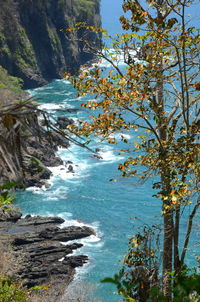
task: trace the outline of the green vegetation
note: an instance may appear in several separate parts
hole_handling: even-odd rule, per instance
[[[34,164],[35,168],[36,166],[37,172],[42,172],[43,171],[43,167],[41,167],[39,160],[38,160],[34,157],[32,157],[31,160],[32,164]]]
[[[148,284],[148,280],[144,278],[148,276],[143,275],[144,280],[140,279],[140,285],[130,278],[124,278],[124,271],[121,269],[120,273],[115,275],[114,278],[106,278],[101,282],[115,284],[118,290],[118,294],[122,295],[124,298],[123,302],[139,302],[137,301],[146,302],[166,302],[167,300],[166,296],[163,294],[162,289],[159,285],[155,285],[150,288],[152,289],[147,288]],[[170,274],[170,279],[174,285],[172,289],[173,296],[171,302],[200,302],[200,276],[196,269],[190,269],[184,268],[176,277],[174,274]]]
[[[16,77],[10,76],[6,70],[1,66],[0,67],[0,102],[5,101],[10,97],[12,98],[16,98],[19,96],[21,97],[23,93],[22,90],[23,81],[20,79]]]
[[[4,206],[11,203],[15,200],[15,197],[10,195],[11,194],[7,191],[3,192],[0,191],[0,207],[3,206]]]
[[[16,61],[16,63],[18,63],[22,69],[26,69],[32,67],[36,67],[36,63],[34,50],[33,50],[32,46],[27,38],[22,35],[21,38],[20,42],[17,47],[14,53],[14,57]],[[23,32],[25,32],[24,30]]]
[[[56,31],[55,31],[48,26],[47,27],[48,33],[49,39],[50,37],[52,48],[53,46],[54,51],[58,52],[61,51],[62,47],[61,48],[61,43],[57,34]]]
[[[3,45],[3,44],[5,40],[5,36],[0,32],[0,46]]]
[[[0,206],[2,206],[12,203],[15,199],[15,197],[10,194],[10,190],[19,185],[21,184],[18,182],[7,182],[0,186]]]
[[[21,289],[20,285],[19,285],[12,280],[11,278],[6,276],[0,275],[0,301],[3,302],[26,302],[27,300],[27,294]]]
[[[77,4],[77,10],[80,15],[85,14],[89,15],[88,16],[88,17],[93,15],[94,14],[95,2],[92,0],[76,0]]]
[[[123,265],[118,274],[115,274],[113,278],[106,278],[101,282],[115,284],[118,290],[118,294],[123,296],[126,302],[157,302],[161,301],[166,302],[168,298],[163,294],[161,281],[158,277],[161,253],[161,244],[160,240],[161,228],[155,225],[151,227],[145,225],[142,231],[134,235],[129,241],[128,251],[122,262]],[[189,269],[184,265],[178,273],[173,272],[168,274],[172,285],[172,302],[200,302],[200,275],[197,268],[193,269]],[[199,262],[198,257],[197,260]]]

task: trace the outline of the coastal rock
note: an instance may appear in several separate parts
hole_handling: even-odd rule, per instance
[[[80,255],[72,256],[73,251],[84,246],[80,243],[75,242],[71,243],[71,240],[74,240],[87,237],[95,234],[94,230],[86,226],[81,227],[75,226],[71,226],[62,228],[58,227],[64,222],[64,219],[57,217],[45,217],[28,215],[23,218],[19,219],[15,222],[8,217],[5,217],[5,221],[3,221],[4,217],[3,209],[0,208],[0,245],[7,246],[10,244],[12,255],[15,265],[11,264],[11,268],[9,268],[9,273],[15,277],[16,281],[19,281],[25,287],[30,288],[36,285],[42,285],[44,284],[50,286],[48,297],[48,301],[52,302],[56,300],[55,296],[60,297],[67,286],[73,279],[75,272],[75,268],[84,265],[88,260],[88,255]],[[9,260],[8,250],[7,247],[4,252]],[[59,241],[66,242],[70,241],[69,244],[64,244]],[[21,216],[21,212],[16,217]]]
[[[52,138],[54,142],[55,146],[56,144],[56,150],[58,146],[60,146],[64,148],[68,148],[70,146],[69,141],[68,139],[57,133],[52,133]]]
[[[0,208],[0,222],[3,221],[10,221],[15,222],[20,219],[22,215],[14,206],[10,204],[11,205],[5,205],[1,207]]]
[[[65,242],[78,239],[84,238],[95,234],[93,230],[91,228],[87,227],[82,227],[72,226],[64,228],[54,227],[45,227],[45,229],[42,229],[37,226],[34,231],[32,227],[28,229],[28,233],[24,233],[24,234],[18,237],[18,236],[13,240],[13,244],[14,246],[18,246],[26,244],[30,244],[36,242],[40,242],[46,240],[60,241]],[[12,230],[12,233],[14,233],[14,230]],[[19,233],[19,228],[18,231]]]
[[[95,27],[101,27],[100,14],[100,0],[92,0],[88,1],[84,0],[79,1],[59,0],[61,1],[47,0],[43,1],[39,0],[30,1],[24,0],[1,0],[0,19],[0,65],[7,69],[10,75],[17,76],[23,79],[25,88],[35,88],[53,80],[59,78],[63,78],[63,73],[67,71],[72,73],[79,69],[81,65],[92,59],[94,55],[84,51],[82,43],[78,42],[79,34],[75,32],[73,34],[74,40],[71,35],[65,31],[66,28],[74,26],[78,22],[85,22]],[[94,33],[89,34],[87,39],[98,45],[101,43],[101,35]]]
[[[72,266],[70,267],[74,267],[74,268],[83,266],[84,263],[87,263],[88,259],[88,257],[84,255],[79,255],[81,256],[77,256],[65,257],[65,258],[63,262],[63,264],[64,264],[67,265],[65,264]]]
[[[59,108],[55,110],[58,112],[62,112],[71,113],[76,113],[80,110],[76,108]]]
[[[68,125],[70,125],[74,123],[73,119],[68,118],[64,116],[61,116],[57,118],[57,121],[56,126],[57,126],[61,129],[66,129]]]
[[[50,178],[52,173],[48,167],[56,167],[64,164],[63,160],[55,155],[58,147],[69,148],[69,142],[68,138],[58,132],[59,130],[45,132],[41,128],[41,133],[35,136],[31,135],[24,140],[22,140],[21,147],[21,154],[19,158],[22,160],[23,174],[20,179],[15,180],[22,184],[17,186],[20,188],[23,187],[31,187],[36,186],[38,187],[47,186],[46,180]],[[13,176],[11,171],[9,171],[9,167],[5,163],[0,161],[0,164],[2,164],[2,168],[0,178],[0,184],[7,183],[5,182],[13,181]]]
[[[54,243],[50,242],[40,243],[34,243],[30,245],[24,247],[21,251],[23,255],[26,255],[25,260],[22,267],[18,272],[18,274],[23,281],[24,285],[29,288],[35,285],[40,285],[44,283],[49,282],[53,275],[56,276],[66,276],[69,280],[74,274],[74,268],[81,266],[88,260],[88,256],[74,256],[75,259],[72,261],[71,259],[65,260],[69,258],[65,255],[71,254],[75,249],[82,247],[82,244],[74,244],[67,246],[65,246],[60,243]]]
[[[18,222],[16,225],[21,226],[29,226],[44,225],[46,226],[48,224],[60,224],[64,223],[65,220],[63,218],[59,217],[51,217],[35,216],[27,215],[19,221]]]
[[[69,165],[68,168],[68,172],[73,173],[74,173],[74,170],[72,165]]]

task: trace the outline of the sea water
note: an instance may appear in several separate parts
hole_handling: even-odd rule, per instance
[[[117,302],[121,299],[116,293],[116,288],[108,284],[100,283],[102,279],[112,276],[119,271],[120,265],[119,261],[122,260],[127,250],[128,239],[136,232],[143,222],[149,225],[157,224],[162,221],[160,214],[161,210],[161,202],[152,196],[156,193],[151,187],[155,179],[150,179],[142,184],[131,178],[125,179],[121,177],[118,168],[118,163],[123,163],[125,156],[120,154],[119,150],[125,147],[120,140],[122,134],[132,143],[137,139],[137,133],[124,132],[115,134],[119,141],[118,145],[111,145],[95,137],[90,146],[94,150],[99,147],[101,159],[97,159],[89,150],[71,144],[70,149],[59,148],[58,155],[65,161],[72,161],[74,173],[69,173],[66,164],[58,167],[49,167],[54,174],[49,181],[51,185],[49,189],[30,188],[17,194],[17,204],[21,209],[24,215],[29,214],[51,216],[57,215],[65,219],[64,226],[73,225],[88,225],[95,229],[96,235],[78,241],[85,245],[73,254],[81,253],[89,256],[89,262],[84,267],[77,270],[76,281],[95,285],[96,289],[94,295],[104,302]],[[38,100],[41,108],[47,110],[52,117],[66,116],[75,120],[86,120],[91,112],[80,105],[85,101],[82,97],[77,97],[77,93],[72,85],[67,80],[55,80],[50,84],[31,91],[32,95]],[[187,261],[190,265],[194,263],[195,256],[198,252],[197,240],[198,230],[197,220],[194,225],[190,250]],[[184,233],[187,220],[183,220],[182,228]],[[78,109],[68,113],[64,109]],[[137,216],[139,220],[130,219]],[[186,215],[192,210],[188,208]],[[116,178],[117,182],[109,181]]]
[[[162,220],[160,215],[161,209],[161,201],[151,196],[156,193],[152,188],[152,184],[156,179],[149,179],[145,184],[139,184],[133,179],[126,179],[120,178],[120,174],[117,168],[119,163],[122,163],[125,157],[119,154],[119,150],[124,148],[121,142],[113,146],[95,139],[91,145],[91,149],[99,148],[102,159],[98,160],[86,149],[73,145],[68,149],[59,149],[58,154],[64,160],[73,162],[74,173],[68,173],[66,165],[51,168],[53,175],[50,180],[51,187],[47,189],[30,188],[17,194],[17,202],[24,214],[45,215],[57,215],[66,219],[63,226],[74,225],[88,225],[95,229],[96,235],[80,240],[85,246],[79,250],[74,252],[88,255],[90,261],[76,272],[75,283],[81,283],[82,289],[86,283],[86,291],[88,291],[87,284],[92,284],[96,288],[94,296],[105,302],[116,302],[122,300],[116,293],[116,288],[110,285],[101,283],[100,280],[106,277],[112,277],[120,269],[120,262],[127,250],[128,239],[136,232],[143,222],[150,225],[159,224]],[[91,112],[81,106],[85,99],[79,97],[71,84],[65,80],[55,80],[50,84],[31,91],[40,104],[42,109],[47,110],[53,117],[66,116],[75,120],[81,119],[86,120]],[[118,18],[123,12],[121,6],[123,0],[116,0],[113,7],[113,0],[101,0],[101,7],[103,27],[112,32],[121,32]],[[199,215],[194,223],[190,247],[187,257],[187,264],[195,266],[195,255],[199,254],[198,234],[199,230]],[[137,133],[118,133],[117,138],[124,134],[131,143],[137,140]],[[183,219],[181,224],[182,236],[180,242],[182,242],[186,227],[186,219]],[[79,110],[73,113],[65,113],[63,110],[72,108]],[[187,208],[185,216],[191,212],[192,206]],[[118,182],[109,182],[111,178],[118,179]],[[138,216],[139,220],[134,220],[130,218]],[[81,291],[79,295],[85,295]]]

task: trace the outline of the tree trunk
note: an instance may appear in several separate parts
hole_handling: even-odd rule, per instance
[[[171,288],[172,284],[169,273],[171,273],[173,269],[172,265],[173,245],[173,211],[170,209],[164,216],[164,232],[163,251],[163,292],[167,299],[166,301],[171,301]]]

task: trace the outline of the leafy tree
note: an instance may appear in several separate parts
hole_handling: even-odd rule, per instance
[[[107,60],[113,68],[105,76],[105,70],[97,64],[89,69],[82,69],[78,77],[73,78],[68,75],[66,77],[71,80],[81,95],[91,94],[96,99],[86,102],[83,106],[98,111],[91,118],[79,127],[72,125],[68,127],[79,134],[88,137],[92,135],[102,136],[112,144],[116,144],[115,132],[140,130],[137,142],[128,141],[122,135],[121,139],[129,146],[123,152],[128,155],[126,161],[118,167],[123,177],[139,175],[142,179],[156,175],[160,178],[153,187],[158,190],[157,196],[161,201],[164,234],[163,243],[163,291],[168,300],[171,301],[171,279],[168,274],[174,270],[177,274],[183,265],[188,247],[194,217],[198,210],[200,203],[200,198],[198,189],[199,181],[199,116],[200,110],[198,106],[200,86],[198,77],[199,71],[199,56],[200,36],[198,30],[190,24],[187,15],[188,7],[195,1],[185,0],[146,0],[143,5],[140,0],[124,0],[123,5],[124,13],[129,12],[128,17],[120,16],[123,29],[128,32],[117,37],[113,43],[114,53],[109,53],[108,49],[100,50],[89,43],[84,35],[82,39],[86,50],[95,52],[99,57]],[[183,248],[179,241],[181,214],[189,204],[191,208]],[[118,60],[122,53],[125,67],[121,67]],[[144,168],[142,174],[136,167],[142,165]],[[99,30],[87,25],[88,31]],[[82,25],[78,24],[75,30],[80,30]]]

